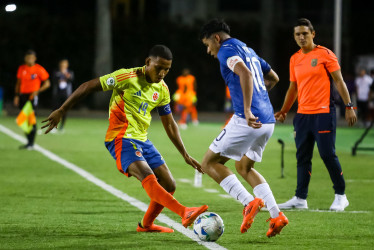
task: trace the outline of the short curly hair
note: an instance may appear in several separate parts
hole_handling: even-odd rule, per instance
[[[172,52],[171,51],[167,46],[163,45],[154,45],[149,52],[148,56],[160,57],[165,59],[168,60],[172,60],[173,58]]]

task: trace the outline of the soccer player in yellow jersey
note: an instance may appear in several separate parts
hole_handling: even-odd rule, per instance
[[[134,175],[141,183],[151,200],[149,207],[137,228],[137,232],[173,232],[173,229],[156,225],[153,222],[165,206],[182,217],[182,224],[186,227],[193,223],[196,217],[208,209],[207,205],[199,207],[186,207],[182,205],[172,196],[175,190],[175,182],[164,160],[152,143],[147,138],[147,130],[151,121],[151,110],[157,108],[165,130],[168,136],[188,164],[199,171],[203,172],[199,163],[187,153],[180,135],[178,127],[171,113],[170,104],[170,96],[168,88],[163,79],[170,70],[172,62],[172,53],[165,45],[154,45],[145,61],[146,65],[142,67],[118,70],[110,74],[83,83],[65,102],[60,108],[52,112],[48,118],[42,122],[48,122],[41,128],[47,128],[45,134],[57,126],[64,114],[77,102],[91,92],[113,90],[109,110],[109,126],[105,140],[106,147],[116,161],[117,169],[129,177]]]

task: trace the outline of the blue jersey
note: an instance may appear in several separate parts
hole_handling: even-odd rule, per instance
[[[229,89],[235,114],[245,119],[244,112],[243,94],[239,76],[234,73],[233,70],[237,62],[243,62],[251,72],[253,77],[253,92],[251,110],[254,116],[259,117],[259,121],[264,124],[269,123],[275,123],[274,113],[264,81],[263,75],[268,73],[271,69],[270,65],[256,54],[253,49],[247,47],[245,43],[233,38],[231,38],[224,41],[221,46],[217,56],[220,63],[220,68],[223,79],[224,78],[225,82]]]

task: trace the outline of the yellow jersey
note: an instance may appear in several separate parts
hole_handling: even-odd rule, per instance
[[[167,110],[166,114],[170,113],[170,96],[168,88],[164,81],[157,83],[150,83],[146,81],[145,72],[145,66],[128,69],[120,69],[112,73],[100,77],[100,82],[104,91],[113,90],[109,106],[109,125],[104,142],[109,142],[116,138],[128,138],[143,141],[147,141],[147,131],[152,119],[150,112],[157,107]]]

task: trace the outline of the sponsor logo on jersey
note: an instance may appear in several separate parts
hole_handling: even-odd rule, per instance
[[[142,153],[140,151],[136,151],[135,154],[136,156],[141,157],[142,157]]]
[[[159,96],[159,93],[158,92],[154,92],[152,97],[154,101],[158,100]]]
[[[233,68],[233,66],[240,60],[237,58],[233,58],[235,59],[229,59],[228,64],[229,68]]]
[[[312,59],[311,62],[311,66],[313,67],[317,66],[318,60],[319,59]]]
[[[138,91],[132,95],[138,96],[141,96],[141,90]]]
[[[113,77],[111,77],[107,79],[106,84],[109,86],[113,86],[115,83],[115,81]]]

